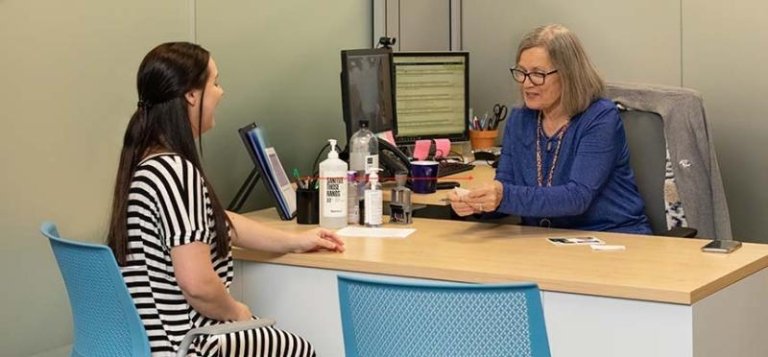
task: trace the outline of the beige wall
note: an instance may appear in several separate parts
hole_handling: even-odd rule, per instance
[[[71,343],[70,313],[62,281],[48,245],[37,230],[44,218],[56,221],[64,233],[81,239],[95,241],[102,240],[122,132],[135,103],[135,71],[142,56],[152,45],[162,41],[190,39],[190,12],[187,2],[132,1],[128,2],[3,0],[0,4],[0,99],[3,133],[0,143],[2,175],[0,179],[0,217],[3,247],[0,251],[0,279],[3,287],[0,296],[0,356],[23,356]]]
[[[332,6],[322,1],[257,1],[240,0],[225,2],[198,2],[197,15],[198,42],[212,51],[220,70],[220,77],[225,93],[217,113],[217,127],[204,138],[205,155],[204,164],[222,200],[228,203],[253,166],[236,130],[254,121],[266,130],[267,138],[276,149],[286,170],[296,167],[303,174],[309,175],[314,158],[329,138],[337,138],[342,145],[345,141],[341,109],[340,82],[340,50],[346,48],[362,48],[370,46],[371,32],[371,5],[358,0],[335,0]],[[263,207],[272,204],[260,182],[244,209]]]
[[[218,114],[219,127],[204,139],[206,167],[220,196],[227,202],[251,166],[234,130],[252,120],[264,125],[287,166],[307,167],[326,137],[339,136],[342,132],[338,75],[340,66],[339,49],[369,46],[371,19],[369,3],[354,0],[336,1],[331,5],[310,0],[213,2],[136,0],[128,2],[0,0],[0,114],[4,128],[0,145],[2,174],[0,178],[0,227],[4,247],[0,251],[0,280],[4,286],[0,295],[0,356],[29,356],[71,343],[71,318],[63,284],[48,244],[36,230],[44,219],[56,220],[63,234],[82,240],[103,241],[115,169],[125,125],[136,104],[135,73],[142,56],[157,43],[174,40],[192,40],[195,32],[200,43],[209,48],[217,59],[226,93]],[[250,200],[251,207],[268,205],[262,192]],[[56,349],[52,356],[68,355],[66,349]]]
[[[441,0],[420,0],[416,1],[397,1],[396,7],[399,13],[396,21],[388,21],[389,24],[396,23],[398,36],[396,44],[398,50],[405,51],[416,49],[422,51],[445,51],[450,49],[450,12],[450,6],[449,1]],[[394,6],[393,1],[389,1],[388,6]],[[425,17],[430,20],[425,23]],[[408,16],[414,14],[416,16]]]
[[[587,0],[581,1],[546,0],[522,3],[517,1],[491,0],[463,1],[463,48],[471,53],[471,104],[478,115],[490,110],[495,102],[519,103],[520,99],[514,82],[508,69],[513,66],[518,42],[525,33],[542,24],[561,23],[577,33],[598,69],[606,79],[678,85],[681,77],[680,58],[680,3],[664,0],[628,1]]]
[[[768,108],[768,28],[765,24],[768,12],[768,2],[755,0],[742,0],[725,2],[720,0],[683,0],[682,35],[683,85],[701,91],[714,137],[730,211],[734,236],[738,239],[768,243],[768,236],[764,225],[768,212],[768,191],[765,187],[768,181]]]

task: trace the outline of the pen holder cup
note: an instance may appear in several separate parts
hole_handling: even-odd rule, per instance
[[[495,144],[496,139],[498,134],[498,130],[470,130],[469,133],[471,146],[473,150],[483,149],[487,149],[492,148]]]
[[[297,210],[296,215],[298,224],[319,224],[319,190],[315,189],[296,189],[296,198]]]

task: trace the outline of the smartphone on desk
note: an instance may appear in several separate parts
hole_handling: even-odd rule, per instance
[[[731,240],[714,240],[701,248],[703,252],[725,253],[729,253],[734,251],[741,247],[742,243],[743,242]]]

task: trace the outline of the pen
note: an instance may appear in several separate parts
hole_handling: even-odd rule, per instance
[[[300,176],[298,168],[293,168],[293,172],[292,173],[294,177],[299,188],[304,189],[306,189],[307,188]]]
[[[487,125],[486,130],[494,130],[495,128],[497,118],[494,116],[493,116],[489,118]]]

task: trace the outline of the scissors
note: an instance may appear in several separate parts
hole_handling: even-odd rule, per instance
[[[506,119],[508,113],[508,109],[506,105],[499,104],[495,104],[493,108],[493,112],[494,114],[493,119],[489,125],[489,130],[493,130],[497,129],[500,123]]]

